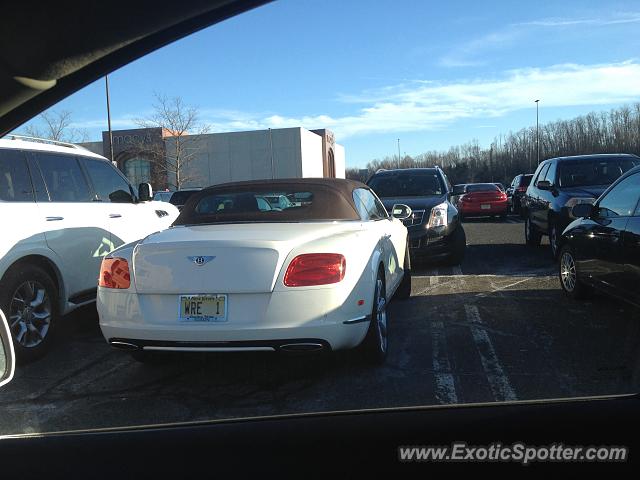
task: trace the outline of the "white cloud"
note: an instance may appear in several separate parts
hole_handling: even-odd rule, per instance
[[[560,17],[545,18],[524,22],[509,24],[500,30],[488,33],[472,39],[453,48],[439,59],[438,64],[444,67],[465,67],[486,65],[491,56],[483,52],[507,48],[522,40],[524,36],[540,34],[540,29],[579,27],[601,27],[640,23],[640,12],[619,12],[603,17],[584,17],[580,18]]]
[[[624,13],[619,13],[613,16],[605,18],[563,18],[555,17],[519,23],[517,26],[559,27],[575,26],[580,25],[600,26],[615,25],[635,23],[640,23],[640,13],[634,12],[626,12]]]
[[[640,63],[631,60],[620,63],[589,65],[565,64],[542,68],[532,68],[509,70],[494,78],[469,79],[452,82],[417,81],[341,97],[345,104],[354,106],[354,113],[336,117],[325,113],[315,115],[289,116],[273,113],[262,114],[232,111],[203,111],[203,119],[210,123],[213,131],[245,130],[302,126],[306,128],[328,128],[334,130],[339,139],[364,134],[396,132],[437,130],[466,118],[482,120],[499,117],[520,109],[533,108],[533,100],[541,98],[540,107],[592,106],[640,101]]]

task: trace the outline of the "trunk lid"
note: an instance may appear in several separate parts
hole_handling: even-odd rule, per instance
[[[147,237],[135,249],[133,256],[133,276],[138,293],[168,294],[227,293],[257,293],[270,292],[286,258],[292,249],[302,244],[334,234],[349,228],[358,228],[359,222],[329,222],[325,223],[295,223],[227,224],[174,227]]]

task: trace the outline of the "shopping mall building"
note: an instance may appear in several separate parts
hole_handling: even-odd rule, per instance
[[[114,161],[134,185],[149,181],[155,189],[174,189],[176,185],[175,164],[178,157],[187,163],[180,168],[181,188],[200,187],[232,181],[259,179],[302,177],[345,177],[345,154],[343,146],[337,144],[333,133],[327,129],[309,130],[299,127],[250,131],[205,134],[176,138],[170,131],[160,128],[147,128],[112,131]],[[81,143],[85,148],[109,158],[110,152],[108,132],[103,132],[101,142]],[[183,152],[179,155],[175,155],[178,149]]]

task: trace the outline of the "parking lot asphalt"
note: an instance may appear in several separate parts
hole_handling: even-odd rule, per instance
[[[270,415],[369,408],[573,397],[636,392],[640,383],[640,310],[597,294],[583,303],[563,297],[546,241],[538,249],[524,246],[522,220],[511,216],[507,220],[469,219],[464,223],[468,246],[463,266],[415,265],[411,299],[390,303],[390,349],[387,364],[375,368],[363,362],[356,351],[307,356],[259,353],[176,355],[159,365],[144,365],[107,346],[100,333],[95,307],[85,307],[63,318],[57,341],[48,357],[18,369],[14,381],[0,391],[0,435]]]

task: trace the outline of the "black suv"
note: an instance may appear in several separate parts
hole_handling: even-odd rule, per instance
[[[628,154],[599,154],[579,156],[552,158],[540,163],[526,192],[522,205],[525,210],[525,240],[528,245],[540,245],[541,235],[548,235],[552,256],[557,259],[558,249],[558,239],[569,223],[575,219],[572,212],[574,206],[581,203],[593,203],[606,189],[610,185],[624,173],[634,167],[640,165],[640,157]]]
[[[399,203],[408,205],[413,211],[412,215],[404,221],[409,233],[411,259],[445,260],[452,265],[459,265],[463,260],[466,244],[466,238],[456,207],[451,203],[452,187],[444,172],[438,167],[433,168],[416,168],[378,171],[367,182],[368,186],[373,189],[389,212],[393,205]]]
[[[525,194],[533,176],[533,174],[517,174],[514,178],[510,186],[506,191],[508,199],[508,203],[512,212],[518,214],[522,215],[523,211],[521,207],[522,205],[522,199]]]

